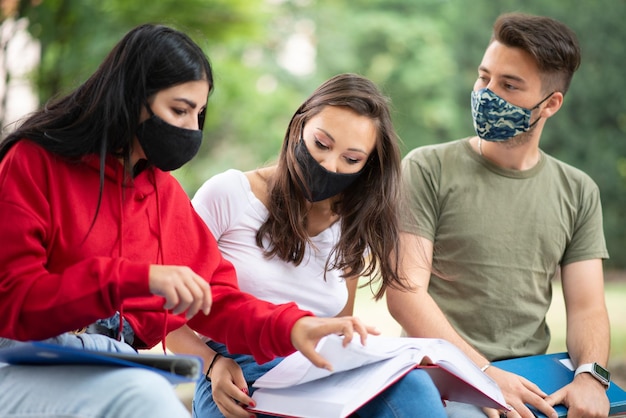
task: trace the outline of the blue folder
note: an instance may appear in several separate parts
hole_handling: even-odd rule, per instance
[[[542,390],[548,394],[552,393],[571,382],[574,376],[574,371],[569,367],[562,363],[561,360],[569,359],[568,353],[560,353],[532,356],[493,362],[493,365],[504,370],[509,371],[522,376],[539,386]],[[614,417],[626,417],[626,392],[612,381],[607,392],[611,407],[609,416]],[[559,417],[567,417],[567,407],[558,404],[555,408]],[[538,417],[544,418],[545,415],[531,407],[531,411]]]
[[[202,371],[202,361],[200,357],[188,355],[142,354],[103,352],[86,350],[46,343],[36,342],[29,342],[6,348],[0,349],[0,362],[23,365],[93,365],[119,367],[137,367],[150,370],[163,376],[173,384],[195,382],[199,377]]]

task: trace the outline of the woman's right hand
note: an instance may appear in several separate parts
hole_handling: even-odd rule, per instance
[[[185,312],[188,319],[192,318],[195,314],[201,311],[207,316],[210,311],[212,300],[211,291],[208,282],[189,268],[185,266],[157,265],[150,265],[149,274],[149,284],[150,292],[155,295],[165,297],[165,303],[163,308],[169,310],[175,315]]]
[[[356,334],[360,337],[361,344],[365,345],[368,334],[377,335],[381,334],[375,327],[366,325],[358,318],[353,316],[349,316],[329,318],[323,318],[312,316],[306,316],[297,320],[294,325],[291,332],[291,338],[294,348],[299,351],[316,366],[328,370],[332,370],[332,364],[315,350],[318,343],[324,336],[331,334],[343,335],[343,347],[347,346]]]
[[[252,416],[250,412],[245,409],[246,406],[254,406],[254,402],[248,394],[248,387],[242,371],[239,365],[233,360],[229,358],[220,356],[215,362],[211,370],[210,375],[213,399],[222,414],[227,418],[248,418]]]

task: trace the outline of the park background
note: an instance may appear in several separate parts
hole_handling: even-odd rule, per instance
[[[503,12],[518,11],[551,16],[564,22],[577,32],[584,57],[560,112],[547,123],[540,147],[546,152],[588,173],[597,182],[602,195],[605,234],[611,258],[605,262],[607,285],[607,302],[611,319],[612,343],[610,366],[619,382],[626,388],[626,245],[626,83],[625,78],[626,0],[471,0],[183,0],[139,1],[129,0],[0,0],[0,123],[7,132],[18,118],[53,97],[79,85],[93,72],[113,45],[133,26],[146,22],[164,23],[185,31],[203,47],[215,69],[215,90],[209,100],[203,145],[198,156],[189,164],[174,173],[190,196],[209,177],[228,168],[248,170],[271,162],[278,154],[288,122],[296,108],[321,82],[338,73],[355,72],[374,80],[392,100],[394,123],[402,139],[402,154],[417,146],[448,141],[473,134],[469,106],[471,89],[496,16]],[[369,289],[360,289],[356,313],[381,328],[386,335],[397,335],[399,328],[388,315],[383,302],[373,303]],[[565,350],[565,318],[559,283],[556,278],[553,306],[549,318],[553,336],[550,352]]]

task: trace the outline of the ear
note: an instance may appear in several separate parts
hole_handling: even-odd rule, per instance
[[[563,101],[563,93],[556,91],[546,101],[542,110],[541,111],[540,116],[546,119],[554,115],[559,110],[562,105]]]

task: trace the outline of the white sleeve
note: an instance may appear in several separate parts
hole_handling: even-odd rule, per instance
[[[241,209],[246,206],[247,194],[245,185],[247,180],[241,171],[231,169],[214,176],[207,180],[198,190],[192,199],[192,203],[196,211],[200,216],[218,241],[222,235],[236,219]]]

